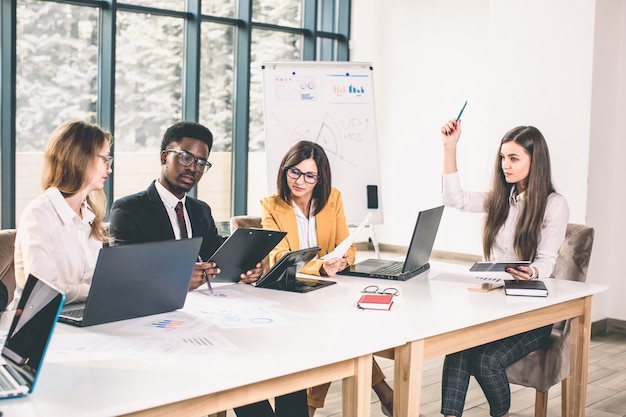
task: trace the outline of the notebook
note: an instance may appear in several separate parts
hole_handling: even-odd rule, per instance
[[[172,311],[182,307],[185,301],[195,264],[203,237],[197,237],[188,239],[159,241],[108,247],[103,247],[100,251],[95,268],[89,293],[85,303],[65,305],[58,320],[65,323],[82,327]]]
[[[430,209],[419,212],[409,247],[404,262],[388,260],[374,259],[369,259],[359,262],[338,273],[344,275],[405,281],[425,271],[430,268],[429,260],[437,233],[444,208],[444,205]]]
[[[20,299],[2,350],[0,372],[0,398],[5,398],[23,396],[32,392],[41,370],[46,351],[65,298],[64,294],[50,285],[34,276],[30,275],[27,280]]]
[[[255,287],[274,289],[293,292],[305,293],[331,285],[335,284],[335,281],[311,278],[300,277],[296,277],[296,272],[317,255],[320,250],[319,246],[290,252],[282,257],[270,270],[257,280]]]
[[[288,233],[284,232],[264,229],[238,228],[230,235],[211,257],[209,261],[216,263],[218,268],[220,268],[220,273],[210,282],[239,282],[241,274],[256,267],[284,237]]]

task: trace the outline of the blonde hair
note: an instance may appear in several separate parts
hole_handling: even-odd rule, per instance
[[[89,169],[93,164],[103,146],[107,143],[111,143],[112,137],[110,133],[96,125],[81,121],[69,121],[60,125],[50,136],[46,144],[44,154],[44,164],[42,178],[42,189],[57,187],[64,197],[73,196],[82,190],[90,181],[88,174]],[[91,228],[90,236],[103,242],[108,242],[107,230],[104,220],[107,202],[105,193],[101,189],[90,192],[86,199],[88,207],[95,215]]]

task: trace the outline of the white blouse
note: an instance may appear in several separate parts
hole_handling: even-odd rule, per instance
[[[83,219],[77,215],[68,204],[58,189],[50,188],[28,204],[22,213],[16,235],[14,260],[15,264],[16,286],[15,296],[18,300],[29,273],[56,286],[66,294],[66,303],[85,301],[87,296],[99,251],[102,247],[102,242],[89,236],[91,229],[91,223],[95,216],[85,203],[82,208]]]
[[[564,197],[556,193],[552,193],[548,197],[541,233],[535,257],[532,261],[532,265],[539,271],[538,277],[544,278],[551,276],[556,262],[558,251],[564,240],[569,217],[569,207]],[[496,236],[493,247],[491,251],[492,261],[500,262],[518,260],[513,246],[515,228],[520,214],[524,206],[524,193],[515,196],[513,187],[509,202],[510,206],[506,221]],[[444,175],[442,180],[443,190],[443,201],[446,206],[453,207],[465,212],[480,213],[486,212],[484,206],[487,196],[487,192],[466,192],[462,190],[458,172]]]

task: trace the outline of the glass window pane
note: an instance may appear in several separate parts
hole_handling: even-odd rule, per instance
[[[151,180],[157,178],[160,172],[159,154],[161,140],[166,127],[182,119],[182,84],[184,21],[175,18],[134,13],[119,12],[117,18],[116,67],[115,134],[114,144],[115,160],[113,171],[116,180],[114,184],[114,199],[145,189]]]
[[[123,3],[133,5],[150,7],[168,10],[182,11],[185,10],[185,0],[123,0]]]
[[[213,166],[198,184],[198,197],[208,203],[211,207],[214,218],[217,222],[230,220],[231,211],[231,190],[233,115],[233,79],[234,57],[234,40],[233,27],[214,23],[203,23],[201,31],[201,62],[199,122],[209,128],[215,137],[210,157]]]
[[[17,3],[16,54],[17,58],[16,75],[16,222],[27,203],[42,192],[40,184],[44,145],[50,133],[63,122],[70,119],[78,119],[96,122],[98,42],[98,9],[50,2],[24,0]]]
[[[265,23],[300,28],[302,25],[302,0],[253,0],[252,20],[255,22]]]
[[[209,15],[221,17],[235,17],[235,13],[237,0],[202,0],[201,13],[205,15]]]
[[[336,60],[336,42],[334,39],[324,38],[318,38],[317,43],[316,60],[321,61],[332,61]]]
[[[318,12],[317,16],[318,20],[317,25],[318,30],[322,31],[333,32],[337,30],[336,25],[336,20],[335,15],[337,6],[334,0],[320,0],[318,6]]]
[[[248,181],[248,215],[260,215],[260,207],[259,200],[275,190],[275,186],[268,190],[265,155],[265,146],[263,110],[264,103],[263,96],[263,75],[261,66],[264,62],[281,61],[302,61],[302,39],[300,35],[283,32],[260,30],[252,30],[251,59],[250,104],[249,160]],[[270,170],[277,170],[279,167],[269,167]]]

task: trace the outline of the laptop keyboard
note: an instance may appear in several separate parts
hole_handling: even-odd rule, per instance
[[[67,317],[79,319],[83,317],[84,313],[84,309],[76,309],[72,310],[63,311],[62,314],[62,315]]]
[[[373,271],[372,270],[372,274],[381,275],[395,275],[399,274],[404,271],[403,270],[404,264],[403,262],[399,262],[391,264],[390,264],[377,269]]]
[[[0,366],[0,391],[13,391],[19,386],[11,376],[3,365],[1,368]]]

